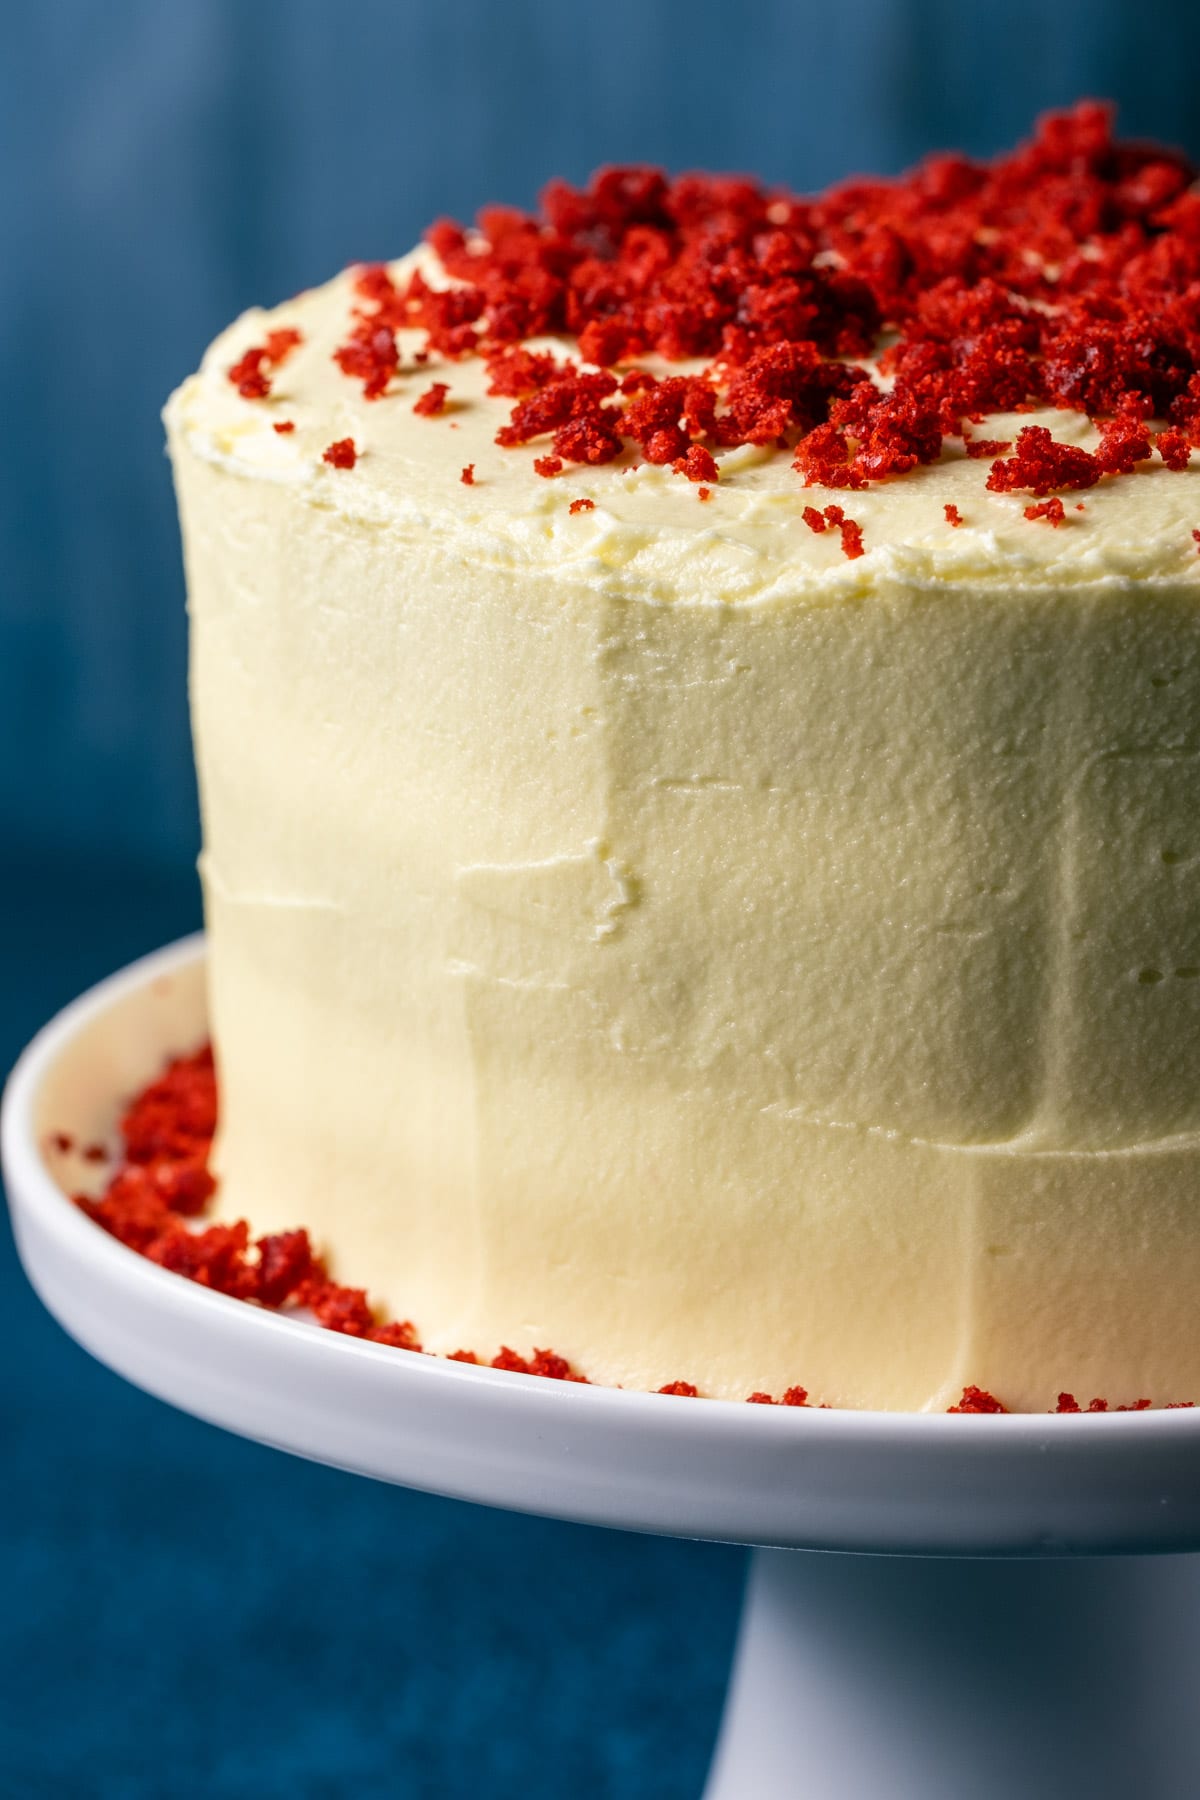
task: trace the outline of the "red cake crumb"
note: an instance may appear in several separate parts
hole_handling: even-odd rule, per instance
[[[295,425],[293,421],[278,421],[273,424],[273,430],[278,434],[283,435],[295,432]]]
[[[1154,445],[1167,467],[1176,472],[1184,471],[1189,465],[1191,445],[1185,433],[1175,428],[1167,428],[1156,434]]]
[[[460,473],[460,480],[464,485],[471,486],[475,484],[475,465],[472,463],[464,466]]]
[[[1150,432],[1144,421],[1124,414],[1116,419],[1100,421],[1101,443],[1096,453],[1096,459],[1107,473],[1132,473],[1138,463],[1150,460],[1153,448]]]
[[[304,1229],[269,1234],[252,1243],[247,1222],[191,1226],[186,1221],[202,1212],[216,1185],[206,1165],[217,1125],[217,1088],[210,1046],[175,1059],[130,1102],[119,1124],[124,1154],[100,1199],[76,1196],[78,1207],[120,1241],[162,1267],[226,1295],[269,1308],[307,1308],[319,1325],[346,1335],[415,1354],[425,1353],[413,1322],[377,1320],[365,1290],[333,1282]],[[528,1358],[504,1345],[491,1361],[491,1368],[584,1385],[589,1379],[553,1350],[536,1348]],[[950,1413],[1003,1413],[1008,1410],[989,1392],[969,1385]],[[747,1403],[808,1408],[809,1394],[803,1386],[791,1386],[776,1403],[769,1393],[754,1391]],[[700,1397],[697,1386],[676,1380],[657,1391],[670,1396]],[[75,1145],[69,1133],[51,1131],[45,1139],[48,1148],[64,1153]],[[460,1348],[445,1359],[478,1366],[481,1360],[475,1351]],[[1055,1411],[1080,1412],[1073,1395],[1062,1392]],[[1111,1410],[1119,1412],[1146,1411],[1151,1400],[1141,1398]],[[1092,1399],[1087,1412],[1110,1411],[1106,1399]],[[105,1147],[95,1144],[96,1160],[109,1160]],[[1172,1402],[1170,1409],[1192,1408],[1193,1402]]]
[[[1081,448],[1055,441],[1046,427],[1029,425],[1019,432],[1013,456],[1007,461],[994,461],[986,486],[995,493],[1024,489],[1040,496],[1057,489],[1086,489],[1094,485],[1105,471],[1099,459]]]
[[[990,439],[972,439],[965,442],[965,451],[968,458],[975,459],[984,459],[1002,457],[1012,449],[1012,440]]]
[[[1200,528],[1194,528],[1191,535],[1197,546],[1198,555],[1200,553]]]
[[[294,328],[284,327],[269,332],[263,345],[249,347],[239,360],[227,370],[227,377],[243,397],[249,399],[265,399],[271,391],[271,384],[265,370],[281,365],[293,349],[302,342],[302,334]]]
[[[329,1329],[351,1336],[366,1336],[375,1324],[374,1314],[368,1303],[365,1290],[342,1285],[328,1279],[321,1270],[299,1285],[292,1296],[295,1302],[311,1311],[317,1322]]]
[[[1046,520],[1053,528],[1063,523],[1065,518],[1065,511],[1062,499],[1056,496],[1047,500],[1026,506],[1023,516],[1030,521]]]
[[[944,507],[944,515],[947,523],[952,527],[960,527],[963,523],[963,518],[956,504],[948,503]]]
[[[537,1376],[547,1379],[586,1384],[588,1379],[574,1370],[566,1359],[547,1349],[536,1349],[528,1360],[504,1345],[492,1360],[491,1368]]]
[[[537,474],[544,478],[551,478],[559,474],[564,466],[563,461],[559,456],[547,455],[535,459],[533,466]]]
[[[946,1410],[952,1414],[1004,1414],[1009,1410],[989,1392],[974,1385],[964,1387],[961,1401]]]
[[[809,504],[803,508],[802,517],[805,524],[814,532],[818,534],[825,532],[827,528],[827,522],[823,514],[817,509]]]
[[[357,460],[358,452],[354,439],[347,437],[333,442],[323,451],[323,460],[335,468],[347,470],[353,469]]]
[[[416,1353],[422,1352],[422,1346],[412,1323],[407,1320],[372,1326],[367,1335],[370,1341]]]
[[[717,482],[719,478],[719,469],[711,453],[698,444],[693,444],[684,455],[675,459],[672,466],[675,471],[686,475],[688,479],[694,482]]]
[[[865,554],[861,527],[855,520],[847,518],[842,521],[840,528],[842,550],[847,558],[853,560]]]
[[[594,502],[591,498],[582,497],[574,500],[570,503],[568,510],[571,515],[594,509]]]
[[[412,409],[414,413],[423,416],[435,416],[443,412],[447,395],[449,391],[449,384],[442,382],[434,382],[427,391],[418,398]]]
[[[266,1306],[278,1307],[290,1298],[302,1284],[318,1275],[318,1262],[313,1254],[307,1230],[299,1229],[270,1235],[258,1240],[259,1258],[256,1297]]]
[[[712,489],[706,486],[702,485],[697,489],[697,497],[700,502],[706,502],[710,500],[712,496]]]
[[[408,320],[407,305],[383,265],[366,265],[358,270],[354,283],[355,292],[360,304],[353,309],[350,336],[334,353],[333,359],[347,376],[362,381],[365,399],[376,400],[384,395],[399,368],[399,355],[394,332]]]

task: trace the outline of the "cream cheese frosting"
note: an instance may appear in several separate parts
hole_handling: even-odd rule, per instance
[[[1066,499],[1061,527],[1026,519],[1029,496],[988,492],[988,466],[948,444],[939,462],[851,495],[804,487],[784,455],[748,446],[721,452],[710,499],[672,469],[622,460],[541,480],[531,466],[546,444],[498,448],[508,404],[488,395],[482,361],[417,361],[424,334],[399,332],[400,376],[373,402],[333,364],[353,303],[346,276],[223,333],[166,409],[186,544],[213,1029],[221,1083],[220,1212],[266,1230],[309,1224],[340,1278],[362,1279],[434,1349],[554,1346],[595,1380],[651,1388],[682,1378],[726,1398],[801,1383],[830,1405],[941,1409],[975,1382],[1022,1408],[1051,1406],[1059,1389],[1164,1399],[1200,1396],[1200,591],[1200,470],[1148,466]],[[262,402],[241,399],[226,372],[267,329],[303,333]],[[1088,449],[1100,435],[1082,413],[991,416],[979,434],[1006,439],[1031,422]],[[852,562],[801,513],[837,500],[861,524],[866,554]],[[412,404],[437,379],[450,386],[444,412],[422,418]],[[325,446],[349,436],[359,452],[352,470],[323,462]],[[393,267],[438,279],[427,250]]]

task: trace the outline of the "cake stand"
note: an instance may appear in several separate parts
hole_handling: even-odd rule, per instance
[[[93,989],[49,1024],[23,1055],[9,1082],[2,1117],[3,1163],[20,1257],[44,1304],[85,1348],[137,1385],[209,1421],[275,1447],[379,1479],[473,1501],[581,1522],[757,1546],[708,1800],[1183,1800],[1200,1792],[1194,1697],[1200,1673],[1200,1559],[1178,1554],[1200,1548],[1200,1410],[1088,1416],[935,1416],[770,1408],[563,1384],[415,1355],[347,1338],[212,1293],[146,1262],[96,1228],[67,1198],[92,1166],[49,1142],[57,1131],[85,1144],[111,1129],[114,1100],[148,1080],[168,1052],[191,1048],[204,1036],[203,943],[192,938],[147,958]]]

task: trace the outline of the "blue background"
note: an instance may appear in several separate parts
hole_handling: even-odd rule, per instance
[[[247,304],[276,301],[352,260],[397,254],[439,213],[467,216],[484,199],[528,204],[552,172],[580,180],[601,160],[747,168],[805,190],[860,168],[894,172],[934,146],[990,153],[1020,136],[1035,111],[1092,92],[1120,99],[1124,128],[1200,150],[1200,10],[1186,0],[1010,0],[1001,8],[950,0],[757,0],[753,7],[615,0],[588,8],[538,1],[331,5],[325,0],[62,0],[44,9],[4,2],[0,43],[0,1068],[49,1011],[113,965],[196,924],[197,819],[186,722],[183,587],[158,408],[216,331]],[[743,1567],[739,1551],[625,1537],[491,1513],[377,1487],[224,1437],[149,1400],[93,1364],[50,1323],[22,1281],[6,1237],[0,1249],[0,1303],[6,1371],[0,1402],[0,1796],[411,1796],[689,1800],[699,1794],[732,1641]]]

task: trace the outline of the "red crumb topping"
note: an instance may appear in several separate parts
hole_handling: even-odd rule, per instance
[[[594,509],[594,502],[591,498],[582,497],[574,500],[570,503],[568,510],[571,515]]]
[[[685,454],[675,459],[672,466],[675,471],[684,474],[693,482],[717,482],[719,478],[719,471],[715,460],[709,451],[697,444],[693,444]]]
[[[281,435],[293,433],[295,430],[295,425],[293,421],[278,421],[273,424],[273,429],[276,433]]]
[[[475,465],[472,463],[465,466],[461,471],[460,476],[460,480],[464,485],[471,486],[475,484]]]
[[[405,306],[386,269],[378,264],[359,269],[354,285],[358,303],[353,310],[350,334],[346,342],[334,352],[334,359],[345,375],[362,381],[364,396],[371,400],[381,398],[399,367],[399,355],[395,337],[395,330],[407,320]]]
[[[354,440],[348,437],[336,441],[327,446],[323,453],[323,460],[332,466],[341,469],[353,469],[357,461],[358,451]]]
[[[1105,470],[1099,458],[1079,447],[1057,442],[1046,427],[1028,425],[1018,433],[1015,452],[1008,461],[999,460],[993,463],[987,482],[988,489],[995,492],[1028,490],[1037,495],[1044,495],[1056,489],[1086,489],[1095,485]]]
[[[266,370],[281,365],[293,349],[302,342],[302,334],[294,328],[284,327],[269,332],[263,344],[251,347],[227,372],[228,378],[242,396],[248,399],[264,399],[271,392],[271,385]]]
[[[211,1048],[176,1058],[131,1102],[120,1121],[121,1159],[100,1199],[77,1196],[79,1208],[121,1242],[164,1268],[228,1295],[272,1309],[307,1309],[324,1328],[414,1354],[423,1350],[412,1322],[378,1320],[365,1290],[334,1282],[303,1228],[275,1233],[253,1240],[246,1221],[200,1226],[187,1222],[202,1213],[216,1186],[207,1165],[217,1122],[217,1087]],[[491,1368],[585,1385],[588,1378],[551,1349],[535,1349],[528,1358],[504,1345],[491,1360]],[[989,1392],[969,1385],[950,1413],[1002,1413],[1008,1410]],[[810,1396],[803,1386],[791,1386],[776,1403],[768,1392],[754,1391],[748,1403],[807,1408]],[[700,1397],[696,1385],[677,1380],[657,1390],[664,1395]],[[46,1139],[47,1147],[64,1153],[74,1146],[69,1133],[51,1132]],[[476,1365],[482,1359],[471,1349],[459,1349],[446,1359]],[[1082,1411],[1071,1393],[1059,1394],[1057,1412]],[[1152,1402],[1140,1398],[1113,1411],[1146,1411]],[[1106,1399],[1093,1399],[1086,1411],[1109,1411]],[[92,1145],[86,1153],[107,1161],[104,1145]]]
[[[814,532],[819,534],[825,532],[827,528],[827,522],[823,514],[816,508],[810,505],[806,505],[803,510],[802,517],[805,524]]]
[[[398,284],[380,266],[358,270],[349,337],[336,359],[371,395],[382,393],[398,365],[394,332],[403,325],[424,330],[427,354],[486,357],[492,392],[514,403],[498,441],[509,446],[545,439],[558,461],[599,465],[623,455],[700,470],[695,453],[752,443],[787,453],[805,483],[855,490],[937,460],[947,437],[962,436],[968,456],[993,458],[992,490],[1048,494],[1131,473],[1156,448],[1168,468],[1181,468],[1200,437],[1200,197],[1191,163],[1175,150],[1115,139],[1110,109],[1088,101],[1042,119],[1031,141],[990,162],[936,155],[897,180],[857,179],[808,198],[732,176],[688,175],[672,180],[650,167],[603,168],[584,189],[553,182],[533,214],[498,206],[481,211],[474,232],[443,219],[426,236],[452,286],[434,289],[419,270]],[[1106,424],[1095,456],[1029,427],[1011,443],[969,435],[988,415],[1045,407],[1077,410]],[[578,360],[565,362],[527,344],[544,333],[576,340]],[[649,356],[702,368],[664,378],[636,365]],[[1150,440],[1148,419],[1166,427]]]
[[[1053,527],[1059,526],[1065,520],[1065,511],[1062,499],[1056,496],[1047,500],[1027,506],[1024,510],[1024,517],[1029,521],[1045,520]]]
[[[960,1403],[947,1409],[951,1414],[999,1414],[1006,1413],[1008,1409],[994,1396],[986,1390],[974,1385],[965,1386]]]
[[[449,392],[449,385],[443,382],[435,382],[413,405],[413,412],[422,416],[436,416],[444,410],[446,397]]]
[[[862,530],[859,524],[852,519],[847,518],[842,521],[839,527],[843,552],[847,558],[853,560],[861,557],[864,553]]]
[[[962,516],[957,506],[951,502],[944,505],[944,513],[946,521],[951,527],[957,527],[963,524]]]
[[[1185,433],[1175,428],[1168,428],[1159,432],[1154,440],[1155,446],[1167,467],[1176,472],[1186,469],[1189,463],[1191,446]]]
[[[706,486],[702,485],[698,488],[697,497],[700,502],[706,502],[710,500],[712,496],[712,489]]]
[[[551,478],[559,474],[564,466],[563,461],[559,456],[547,455],[535,459],[533,467],[538,475],[545,478]]]
[[[1193,528],[1191,536],[1197,545],[1198,553],[1200,555],[1200,529]]]

